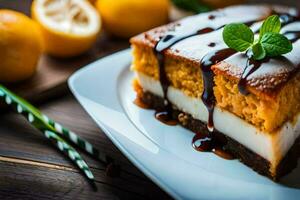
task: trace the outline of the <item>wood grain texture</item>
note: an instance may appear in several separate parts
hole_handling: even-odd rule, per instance
[[[66,196],[66,199],[75,197],[76,191],[81,190],[88,191],[88,195],[94,198],[109,194],[113,197],[107,196],[108,199],[117,197],[121,199],[148,199],[148,197],[159,199],[169,199],[170,197],[157,187],[127,160],[103,133],[96,126],[71,95],[44,104],[40,108],[44,113],[75,131],[79,135],[89,140],[99,149],[109,154],[115,158],[120,162],[122,167],[121,176],[117,178],[110,178],[105,175],[105,167],[99,162],[82,152],[81,153],[93,172],[96,178],[97,184],[105,185],[105,193],[101,190],[95,193],[90,190],[89,185],[75,166],[49,143],[40,133],[30,125],[20,116],[10,113],[0,116],[0,199],[6,198],[6,193],[25,187],[26,191],[15,193],[9,198],[26,199],[25,193],[34,193],[36,190],[28,191],[31,188],[25,184],[34,184],[30,181],[36,181],[36,188],[42,187],[40,190],[44,191],[43,185],[50,183],[51,191],[58,194],[57,198],[61,198],[62,193],[66,190],[74,191]],[[79,183],[69,184],[67,188],[62,188],[57,191],[56,186],[53,186],[54,177],[62,181],[68,175],[67,181],[72,180]],[[56,196],[52,196],[49,192],[39,197],[46,199],[56,199]],[[57,175],[47,175],[48,171],[54,171],[60,171]],[[14,179],[14,185],[5,183],[7,178],[11,183]],[[76,196],[76,199],[85,199],[86,196]],[[24,172],[20,169],[24,167],[29,170]],[[16,170],[20,170],[20,174],[15,175]],[[8,166],[1,167],[1,163]],[[32,180],[28,180],[30,176]],[[29,173],[30,169],[33,172]]]
[[[1,167],[0,175],[1,179],[0,184],[0,193],[1,199],[75,199],[119,199],[120,197],[126,199],[139,199],[144,197],[137,193],[133,193],[122,188],[118,188],[112,185],[104,183],[100,180],[95,181],[98,188],[98,192],[94,192],[81,174],[73,170],[48,169],[48,167],[36,166],[28,164],[18,164],[11,162],[4,162],[0,161],[0,169]]]
[[[41,110],[55,120],[61,123],[93,143],[98,149],[109,154],[118,160],[122,165],[122,169],[121,176],[117,178],[110,178],[105,175],[105,167],[99,162],[94,160],[82,152],[81,153],[95,175],[98,188],[98,192],[94,192],[85,179],[75,166],[49,143],[37,130],[32,127],[21,117],[12,113],[0,114],[0,199],[97,199],[170,199],[170,197],[154,184],[129,162],[94,123],[70,94],[65,83],[66,79],[72,72],[96,59],[129,46],[127,41],[112,38],[103,33],[92,49],[83,55],[72,59],[59,59],[44,55],[39,62],[39,68],[36,75],[31,80],[15,85],[9,85],[18,93],[35,101],[39,100]],[[29,15],[30,13],[30,0],[0,0],[0,8],[8,8],[21,11]],[[282,3],[300,6],[298,1],[288,0]],[[63,95],[61,98],[49,101],[49,97],[57,97]],[[279,1],[266,0],[266,2],[281,2]],[[249,0],[252,2],[259,2],[256,0]]]
[[[109,154],[121,163],[122,169],[120,177],[116,178],[110,178],[105,175],[105,168],[100,162],[96,161],[82,152],[81,153],[95,175],[98,191],[94,192],[84,177],[73,164],[46,139],[42,135],[41,133],[32,127],[20,116],[13,113],[0,114],[0,199],[169,199],[170,197],[154,184],[129,162],[101,131],[98,128],[70,94],[67,88],[66,81],[69,76],[75,71],[81,67],[97,59],[114,52],[129,47],[129,43],[125,40],[121,40],[111,37],[104,33],[102,33],[97,42],[89,51],[82,55],[71,59],[61,59],[43,55],[39,63],[38,71],[32,79],[16,84],[8,85],[9,88],[32,102],[38,102],[44,104],[40,107],[43,112],[93,143],[98,149]],[[0,8],[6,8],[21,11],[29,15],[31,0],[0,0]],[[49,101],[49,98],[57,97],[64,96],[63,98],[53,101]]]

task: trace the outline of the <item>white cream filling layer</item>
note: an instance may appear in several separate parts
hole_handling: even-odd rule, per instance
[[[280,161],[285,155],[298,137],[300,133],[300,117],[299,115],[296,124],[286,123],[277,133],[270,134],[262,132],[254,126],[248,123],[230,112],[222,110],[216,106],[214,113],[214,124],[216,129],[233,139],[272,163],[271,170],[276,168]],[[188,96],[178,89],[170,87],[167,95],[170,102],[180,110],[193,116],[193,118],[206,122],[208,118],[208,113],[206,108],[201,99],[193,98]],[[158,96],[163,96],[163,92],[159,81],[141,73],[137,73],[137,77],[143,89],[152,93]]]

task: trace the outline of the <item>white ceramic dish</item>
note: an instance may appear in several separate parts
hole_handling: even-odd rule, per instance
[[[275,183],[264,177],[259,175],[247,167],[236,160],[230,161],[220,158],[210,153],[201,153],[197,152],[192,148],[191,143],[193,133],[179,126],[168,126],[157,121],[153,115],[154,111],[141,109],[132,103],[135,97],[135,94],[131,85],[131,81],[134,75],[129,69],[131,58],[130,50],[125,50],[99,60],[76,72],[69,80],[69,86],[77,99],[98,125],[121,151],[141,170],[151,179],[163,189],[176,199],[300,199],[300,168],[295,169],[292,173],[282,179],[281,184]]]

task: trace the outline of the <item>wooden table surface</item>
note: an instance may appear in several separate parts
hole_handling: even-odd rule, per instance
[[[94,191],[79,170],[38,131],[32,127],[21,117],[13,113],[0,114],[0,199],[100,199],[170,199],[170,197],[144,175],[126,158],[122,154],[112,143],[85,112],[77,102],[65,86],[64,94],[57,98],[41,102],[38,105],[41,111],[48,115],[56,121],[73,130],[81,136],[87,139],[99,149],[110,154],[121,163],[122,169],[120,177],[116,178],[111,178],[106,176],[104,166],[99,162],[94,160],[84,153],[80,151],[84,158],[87,162],[95,176],[98,192]],[[119,50],[129,47],[128,41],[102,36],[95,46],[84,56],[88,56],[92,55],[92,57],[86,58],[84,62],[80,58],[75,58],[75,61],[65,60],[60,60],[49,57],[52,63],[59,63],[60,67],[66,67],[71,64],[81,65],[85,65],[88,60],[95,59]],[[0,8],[12,8],[23,12],[29,15],[30,0],[0,0]]]
[[[39,106],[40,110],[55,120],[72,129],[95,145],[101,151],[108,152],[121,163],[122,169],[120,177],[116,178],[111,178],[106,176],[104,166],[99,162],[92,159],[84,153],[81,153],[90,167],[96,178],[96,182],[98,187],[98,191],[94,192],[84,177],[75,166],[35,129],[28,124],[23,118],[13,113],[10,113],[0,116],[0,199],[97,199],[168,199],[169,197],[160,189],[147,178],[135,167],[130,163],[95,124],[79,105],[71,94],[68,91],[65,96],[60,98],[43,104]]]
[[[122,169],[121,176],[117,178],[106,177],[104,165],[92,159],[82,152],[83,156],[95,175],[98,188],[97,193],[92,189],[83,176],[73,164],[52,146],[40,133],[32,127],[21,117],[13,113],[0,114],[0,199],[170,199],[170,197],[146,177],[121,154],[121,153],[95,124],[77,102],[67,89],[62,96],[39,104],[40,110],[55,120],[75,131],[80,135],[88,140],[102,151],[108,152],[118,160],[122,165]],[[117,50],[129,47],[128,42],[109,38],[102,38],[92,50],[93,54],[97,58]],[[0,0],[0,8],[12,8],[29,13],[29,1],[21,0]],[[290,0],[286,0],[290,4],[300,6],[298,1]],[[64,65],[68,65],[67,61]]]

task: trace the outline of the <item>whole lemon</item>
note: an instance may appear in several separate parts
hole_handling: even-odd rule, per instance
[[[126,38],[133,36],[137,34],[166,23],[168,22],[168,18],[169,2],[168,0],[97,0],[96,6],[100,13],[102,17],[104,25],[107,31],[116,36]]]
[[[23,80],[28,78],[32,76],[36,70],[38,61],[42,52],[42,40],[40,32],[38,27],[36,23],[28,17],[16,11],[0,9],[0,76],[0,82],[15,82]]]

